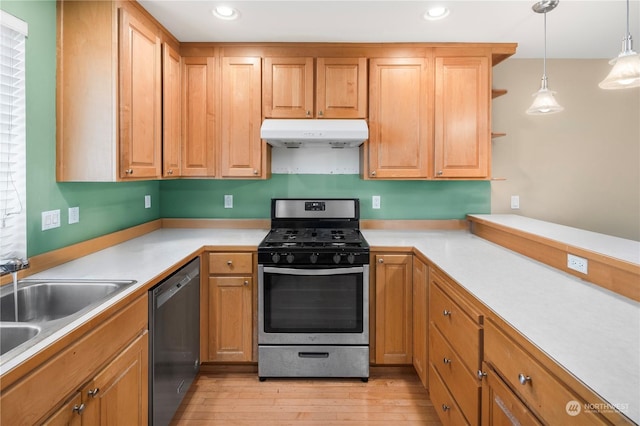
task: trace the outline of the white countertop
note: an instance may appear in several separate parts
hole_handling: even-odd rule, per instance
[[[623,412],[635,422],[640,422],[640,305],[635,302],[525,257],[464,231],[404,231],[362,230],[371,247],[414,247],[552,358],[612,405],[624,408]],[[18,356],[0,365],[0,375],[10,370],[46,346],[151,281],[204,246],[239,246],[256,247],[266,234],[267,229],[161,229],[151,233],[34,275],[28,278],[51,278],[135,279],[138,283]]]
[[[556,224],[512,214],[477,214],[469,216],[532,234],[604,255],[640,265],[640,242],[589,231],[563,225]]]

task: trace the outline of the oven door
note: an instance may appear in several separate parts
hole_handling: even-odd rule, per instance
[[[271,267],[259,265],[258,286],[259,290],[258,301],[258,343],[273,345],[369,345],[369,265],[353,267],[332,267],[324,269],[297,267],[293,268],[281,267]]]

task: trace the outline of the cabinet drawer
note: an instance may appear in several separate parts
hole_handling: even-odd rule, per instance
[[[447,339],[451,346],[458,354],[460,358],[471,374],[477,371],[480,367],[480,345],[481,327],[465,313],[463,309],[448,296],[443,291],[439,286],[432,283],[430,290],[430,320]]]
[[[253,257],[252,253],[209,253],[209,274],[253,274]]]
[[[585,405],[583,401],[560,382],[512,339],[501,331],[493,322],[487,321],[485,325],[484,345],[485,343],[485,359],[514,391],[520,396],[527,406],[537,413],[546,423],[552,424],[575,425],[600,425],[605,424],[598,414],[591,411],[582,410],[576,415],[568,415],[567,410],[567,404],[574,400],[581,406]]]
[[[480,384],[476,377],[471,374],[467,368],[461,364],[459,356],[450,346],[437,328],[432,323],[430,331],[430,362],[435,367],[466,418],[470,424],[475,425],[479,424],[480,388]]]
[[[469,425],[455,401],[447,389],[442,379],[432,363],[430,364],[429,385],[430,398],[439,417],[444,426],[453,425],[451,426]]]

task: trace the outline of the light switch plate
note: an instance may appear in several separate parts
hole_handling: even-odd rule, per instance
[[[42,231],[60,227],[60,210],[58,209],[56,210],[46,211],[41,213],[42,223]]]

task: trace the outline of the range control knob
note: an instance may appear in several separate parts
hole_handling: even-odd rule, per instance
[[[316,253],[312,253],[310,256],[310,261],[313,265],[314,264],[317,262],[318,258],[318,254]]]
[[[274,263],[278,263],[280,260],[280,256],[281,258],[280,254],[276,253],[273,253],[272,256],[272,260]]]
[[[290,253],[288,255],[287,253],[286,259],[288,263],[293,263],[294,259],[294,255]]]
[[[341,259],[341,258],[340,254],[336,253],[335,255],[334,253],[333,260],[335,264],[339,264]]]
[[[353,264],[355,260],[355,254],[351,253],[347,255],[347,260],[349,264]]]

